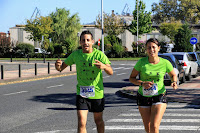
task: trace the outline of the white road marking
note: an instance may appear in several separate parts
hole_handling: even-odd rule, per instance
[[[177,122],[175,123],[182,122],[187,122],[190,123],[188,122],[195,123],[193,122],[199,123],[200,121],[200,119],[162,119],[162,122]],[[111,119],[106,122],[142,122],[142,119]]]
[[[121,69],[125,67],[116,67],[118,68],[113,68],[113,70]]]
[[[107,78],[111,76],[106,76],[102,78]]]
[[[50,131],[36,132],[34,133],[58,133],[62,132],[69,133],[76,133],[77,131],[77,129],[72,129],[70,130],[58,130]]]
[[[63,86],[65,84],[60,84],[62,85],[58,85],[46,87],[47,88],[53,88]]]
[[[189,112],[187,111],[192,112],[200,112],[200,109],[184,108],[186,109],[182,108],[180,109],[166,109],[166,112],[174,112],[178,111],[183,112],[184,111],[185,112]],[[139,112],[139,109],[131,109],[130,111],[136,112],[134,111]]]
[[[183,130],[187,131],[191,130],[196,131],[200,130],[199,127],[200,126],[179,126],[172,125],[168,126],[161,126],[160,125],[159,130],[176,130],[183,131]],[[126,125],[118,125],[116,126],[105,126],[105,130],[144,130],[144,126],[140,126]],[[93,130],[95,130],[94,128]]]
[[[130,68],[124,68],[124,70],[130,69],[134,69],[132,67]]]
[[[173,113],[164,113],[164,116],[172,116],[181,117],[179,116],[188,117],[200,117],[200,114],[187,114]],[[139,113],[135,114],[137,113],[131,113],[127,114],[121,114],[118,116],[140,116],[140,114]]]
[[[117,75],[120,76],[118,75],[123,75],[127,73],[121,73],[119,74],[115,74]]]
[[[9,95],[13,95],[23,93],[29,92],[27,91],[19,91],[21,92],[17,92],[5,94],[4,95],[8,96]]]

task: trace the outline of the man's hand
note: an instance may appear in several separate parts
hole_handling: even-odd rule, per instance
[[[96,67],[103,70],[109,75],[113,75],[113,71],[110,65],[111,64],[104,64],[101,62],[97,60],[94,60],[97,62],[92,64],[96,65]]]
[[[106,67],[106,65],[99,61],[95,59],[96,63],[92,63],[95,65],[96,65],[97,68],[104,70]]]
[[[56,70],[61,72],[62,70],[61,69],[62,63],[61,59],[58,59],[55,64],[55,66]]]

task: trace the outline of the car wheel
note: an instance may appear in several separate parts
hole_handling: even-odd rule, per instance
[[[182,79],[181,78],[181,83],[185,83],[186,79],[185,74],[184,72]]]
[[[188,76],[186,78],[187,81],[190,81],[192,77],[191,72],[191,71],[190,69]]]

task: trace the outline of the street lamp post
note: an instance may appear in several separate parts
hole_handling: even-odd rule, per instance
[[[102,45],[102,51],[104,54],[104,37],[103,24],[104,21],[102,20],[104,19],[103,14],[103,0],[101,0],[101,21],[102,35],[102,40],[101,38],[102,42],[101,41]]]
[[[137,43],[136,41],[137,47],[137,54],[138,52],[138,0],[137,1]]]

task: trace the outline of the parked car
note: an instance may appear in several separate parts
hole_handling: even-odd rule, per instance
[[[164,54],[159,54],[158,56],[163,58],[166,59],[171,62],[171,63],[174,68],[174,70],[177,76],[177,84],[179,85],[180,83],[184,83],[185,81],[185,72],[183,68],[181,63],[179,63],[179,62],[175,57],[175,56],[171,54],[167,54],[168,53]],[[171,85],[171,78],[167,72],[164,77],[164,84],[167,86]]]
[[[193,77],[196,77],[197,75],[198,69],[198,65],[193,59],[187,52],[173,52],[170,54],[173,54],[179,61],[179,62],[183,64],[183,69],[185,70],[186,80],[190,81],[193,75]]]
[[[194,61],[195,59],[195,63],[196,61],[198,65],[198,72],[200,72],[200,52],[199,54],[196,52],[188,52],[192,57]]]

